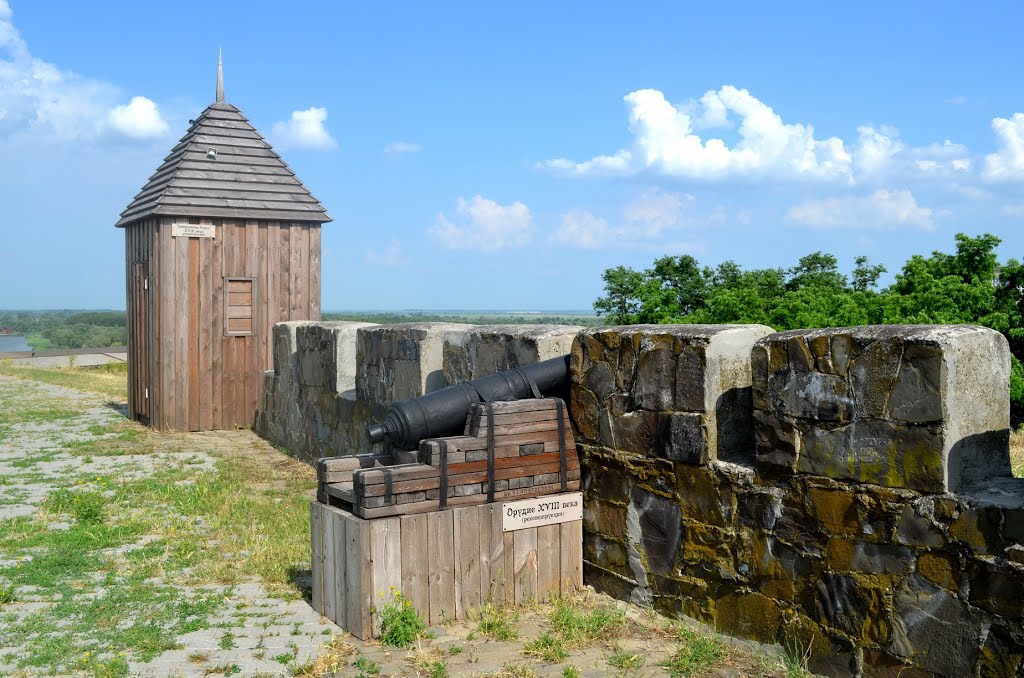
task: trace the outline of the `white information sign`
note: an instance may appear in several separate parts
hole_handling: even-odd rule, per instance
[[[503,503],[503,533],[533,527],[562,523],[582,519],[583,501],[581,492],[546,496],[513,502]]]
[[[211,224],[172,223],[172,237],[185,237],[214,238],[216,231],[215,225]]]

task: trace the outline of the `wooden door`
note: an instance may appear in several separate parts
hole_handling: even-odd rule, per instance
[[[148,262],[132,264],[132,298],[131,303],[132,313],[130,318],[129,339],[131,350],[131,365],[133,373],[132,386],[133,403],[136,417],[148,420],[150,416],[150,391],[149,356],[152,347],[149,343],[148,321],[149,311],[149,271]]]

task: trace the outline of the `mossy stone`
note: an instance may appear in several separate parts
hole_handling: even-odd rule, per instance
[[[716,602],[714,616],[716,629],[727,634],[755,640],[764,643],[774,643],[777,638],[782,618],[781,608],[776,601],[759,593],[738,591],[719,598]]]
[[[959,588],[959,582],[960,576],[958,559],[952,554],[940,551],[926,552],[920,555],[917,562],[917,572],[927,580],[949,591],[956,592]]]

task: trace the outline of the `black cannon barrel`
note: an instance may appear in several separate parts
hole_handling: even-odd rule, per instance
[[[532,397],[531,379],[542,393],[564,386],[568,380],[569,355],[567,355],[505,371],[429,393],[420,397],[394,402],[389,408],[382,423],[370,425],[367,430],[370,441],[375,444],[388,439],[399,449],[408,450],[417,448],[420,440],[461,434],[467,416],[473,404],[484,401],[514,400]]]

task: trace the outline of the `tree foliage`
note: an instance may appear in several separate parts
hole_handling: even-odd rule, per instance
[[[1000,264],[995,251],[1001,239],[989,234],[972,237],[957,233],[954,254],[935,251],[929,256],[915,255],[904,264],[889,287],[879,290],[877,282],[886,269],[859,255],[849,278],[839,270],[837,257],[819,250],[801,257],[793,267],[745,270],[730,260],[710,269],[690,255],[666,256],[655,260],[652,267],[641,272],[622,266],[604,271],[605,295],[594,302],[594,310],[613,324],[654,323],[761,323],[779,330],[895,323],[934,324],[978,324],[1003,332],[1010,342],[1013,359],[1011,391],[1016,415],[1024,412],[1024,320],[1024,264],[1014,259]]]
[[[126,315],[125,311],[94,311],[90,312],[68,311],[0,311],[0,327],[12,329],[26,337],[26,341],[36,350],[52,348],[75,348],[121,346],[127,344]]]

